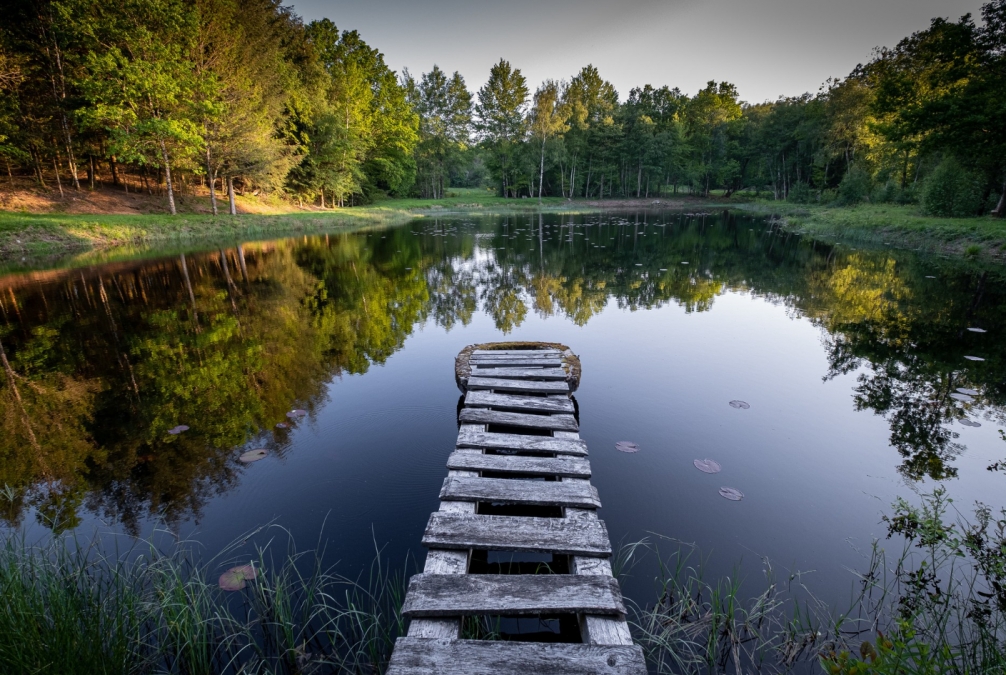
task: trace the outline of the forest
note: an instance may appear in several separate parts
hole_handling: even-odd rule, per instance
[[[567,79],[545,81],[533,91],[520,69],[503,58],[492,67],[485,85],[473,93],[459,72],[396,73],[355,30],[340,30],[328,19],[306,23],[276,0],[10,0],[0,30],[0,150],[8,180],[62,193],[111,186],[165,196],[168,211],[176,212],[176,195],[197,190],[208,192],[214,212],[235,212],[234,193],[264,194],[323,208],[367,204],[389,197],[443,198],[454,187],[481,188],[507,198],[563,197],[568,199],[651,198],[682,194],[727,198],[740,193],[793,202],[850,205],[865,202],[918,203],[926,214],[945,216],[1006,215],[1006,0],[990,0],[977,17],[939,18],[894,46],[877,48],[868,62],[824,83],[818,92],[751,105],[729,82],[711,82],[693,95],[668,86],[640,85],[623,98],[592,64]]]

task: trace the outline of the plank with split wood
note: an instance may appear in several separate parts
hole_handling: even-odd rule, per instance
[[[499,451],[506,450],[539,454],[556,454],[561,455],[584,456],[588,455],[586,442],[577,438],[556,438],[545,436],[537,436],[477,431],[462,426],[457,438],[456,446],[460,448],[480,448]]]
[[[536,429],[573,431],[579,428],[573,415],[565,414],[545,415],[500,411],[482,408],[463,408],[460,414],[461,423],[486,424],[493,424]]]
[[[563,361],[558,358],[535,358],[509,357],[479,357],[470,359],[470,365],[480,367],[504,367],[508,366],[513,367],[561,367]]]
[[[564,369],[560,368],[507,367],[492,368],[478,367],[471,367],[471,377],[486,377],[512,379],[545,380],[565,380],[567,375]]]
[[[575,520],[564,518],[548,518],[432,512],[422,542],[427,548],[453,549],[466,551],[470,549],[505,551],[543,552],[568,555],[589,556],[609,556],[611,552],[610,538],[602,520]]]
[[[603,646],[584,644],[540,643],[503,641],[460,640],[398,638],[386,675],[570,675],[646,675],[647,671],[644,657],[640,646]]]
[[[512,504],[590,508],[600,508],[600,503],[596,489],[588,483],[569,482],[448,476],[444,481],[440,496],[441,500],[473,501]]]
[[[525,396],[492,392],[483,390],[473,390],[466,393],[464,405],[468,407],[491,407],[495,409],[563,413],[573,414],[575,410],[573,401],[567,396],[542,397],[538,396]]]
[[[543,349],[513,350],[481,350],[477,349],[472,351],[472,356],[492,355],[521,356],[561,355],[561,353],[558,349],[552,348],[541,348]]]
[[[518,616],[565,613],[585,613],[595,615],[625,615],[625,608],[617,582],[612,577],[558,574],[524,575],[501,575],[487,574],[443,575],[421,573],[411,577],[401,612],[407,618],[419,618],[480,615],[484,614]]]
[[[491,455],[468,452],[454,452],[448,457],[447,466],[450,470],[469,471],[485,471],[543,476],[589,478],[591,474],[590,464],[587,460],[572,456],[548,457],[530,457],[511,455]]]
[[[498,392],[555,394],[566,393],[570,392],[568,383],[562,380],[550,381],[540,381],[479,376],[473,375],[467,379],[466,390],[493,390]]]

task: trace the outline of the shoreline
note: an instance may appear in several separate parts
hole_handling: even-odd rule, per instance
[[[507,200],[498,197],[466,195],[438,200],[403,199],[382,201],[374,205],[322,211],[315,208],[277,214],[241,213],[237,217],[204,213],[160,214],[31,213],[0,211],[0,267],[22,268],[77,255],[99,263],[149,252],[172,252],[193,247],[210,247],[302,235],[350,232],[371,227],[389,227],[420,218],[543,213],[583,214],[633,210],[727,209],[736,213],[766,216],[788,231],[831,243],[887,247],[995,264],[1006,264],[1006,220],[984,217],[962,219],[929,217],[918,213],[917,207],[885,204],[837,207],[766,201],[737,202],[693,197],[587,200],[558,198]]]

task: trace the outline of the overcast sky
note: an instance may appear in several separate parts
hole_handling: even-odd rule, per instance
[[[745,101],[756,102],[817,90],[828,77],[847,75],[858,63],[868,60],[874,46],[892,45],[915,30],[924,29],[935,15],[955,19],[969,12],[977,17],[983,0],[610,0],[295,0],[294,10],[308,21],[328,16],[340,29],[357,29],[366,42],[383,52],[390,67],[400,72],[405,67],[418,76],[436,64],[446,71],[460,70],[473,92],[483,84],[493,63],[503,57],[522,70],[532,88],[546,78],[567,79],[590,62],[617,88],[623,100],[631,88],[645,84],[677,86],[691,95],[711,79],[733,81]]]

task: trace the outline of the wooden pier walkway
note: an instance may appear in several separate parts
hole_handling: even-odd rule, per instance
[[[467,349],[465,393],[456,448],[449,457],[439,510],[431,514],[422,542],[429,550],[423,573],[411,578],[401,613],[411,621],[407,637],[398,638],[389,666],[388,675],[530,675],[534,674],[645,675],[646,669],[641,647],[633,644],[625,618],[625,605],[610,565],[611,545],[605,525],[595,514],[600,505],[597,491],[591,484],[586,444],[579,436],[575,405],[571,397],[569,365],[560,349],[548,347],[535,349]],[[556,633],[547,631],[495,640],[462,639],[479,618],[491,621],[496,617],[531,617],[574,628]],[[535,554],[540,562],[511,562]]]

